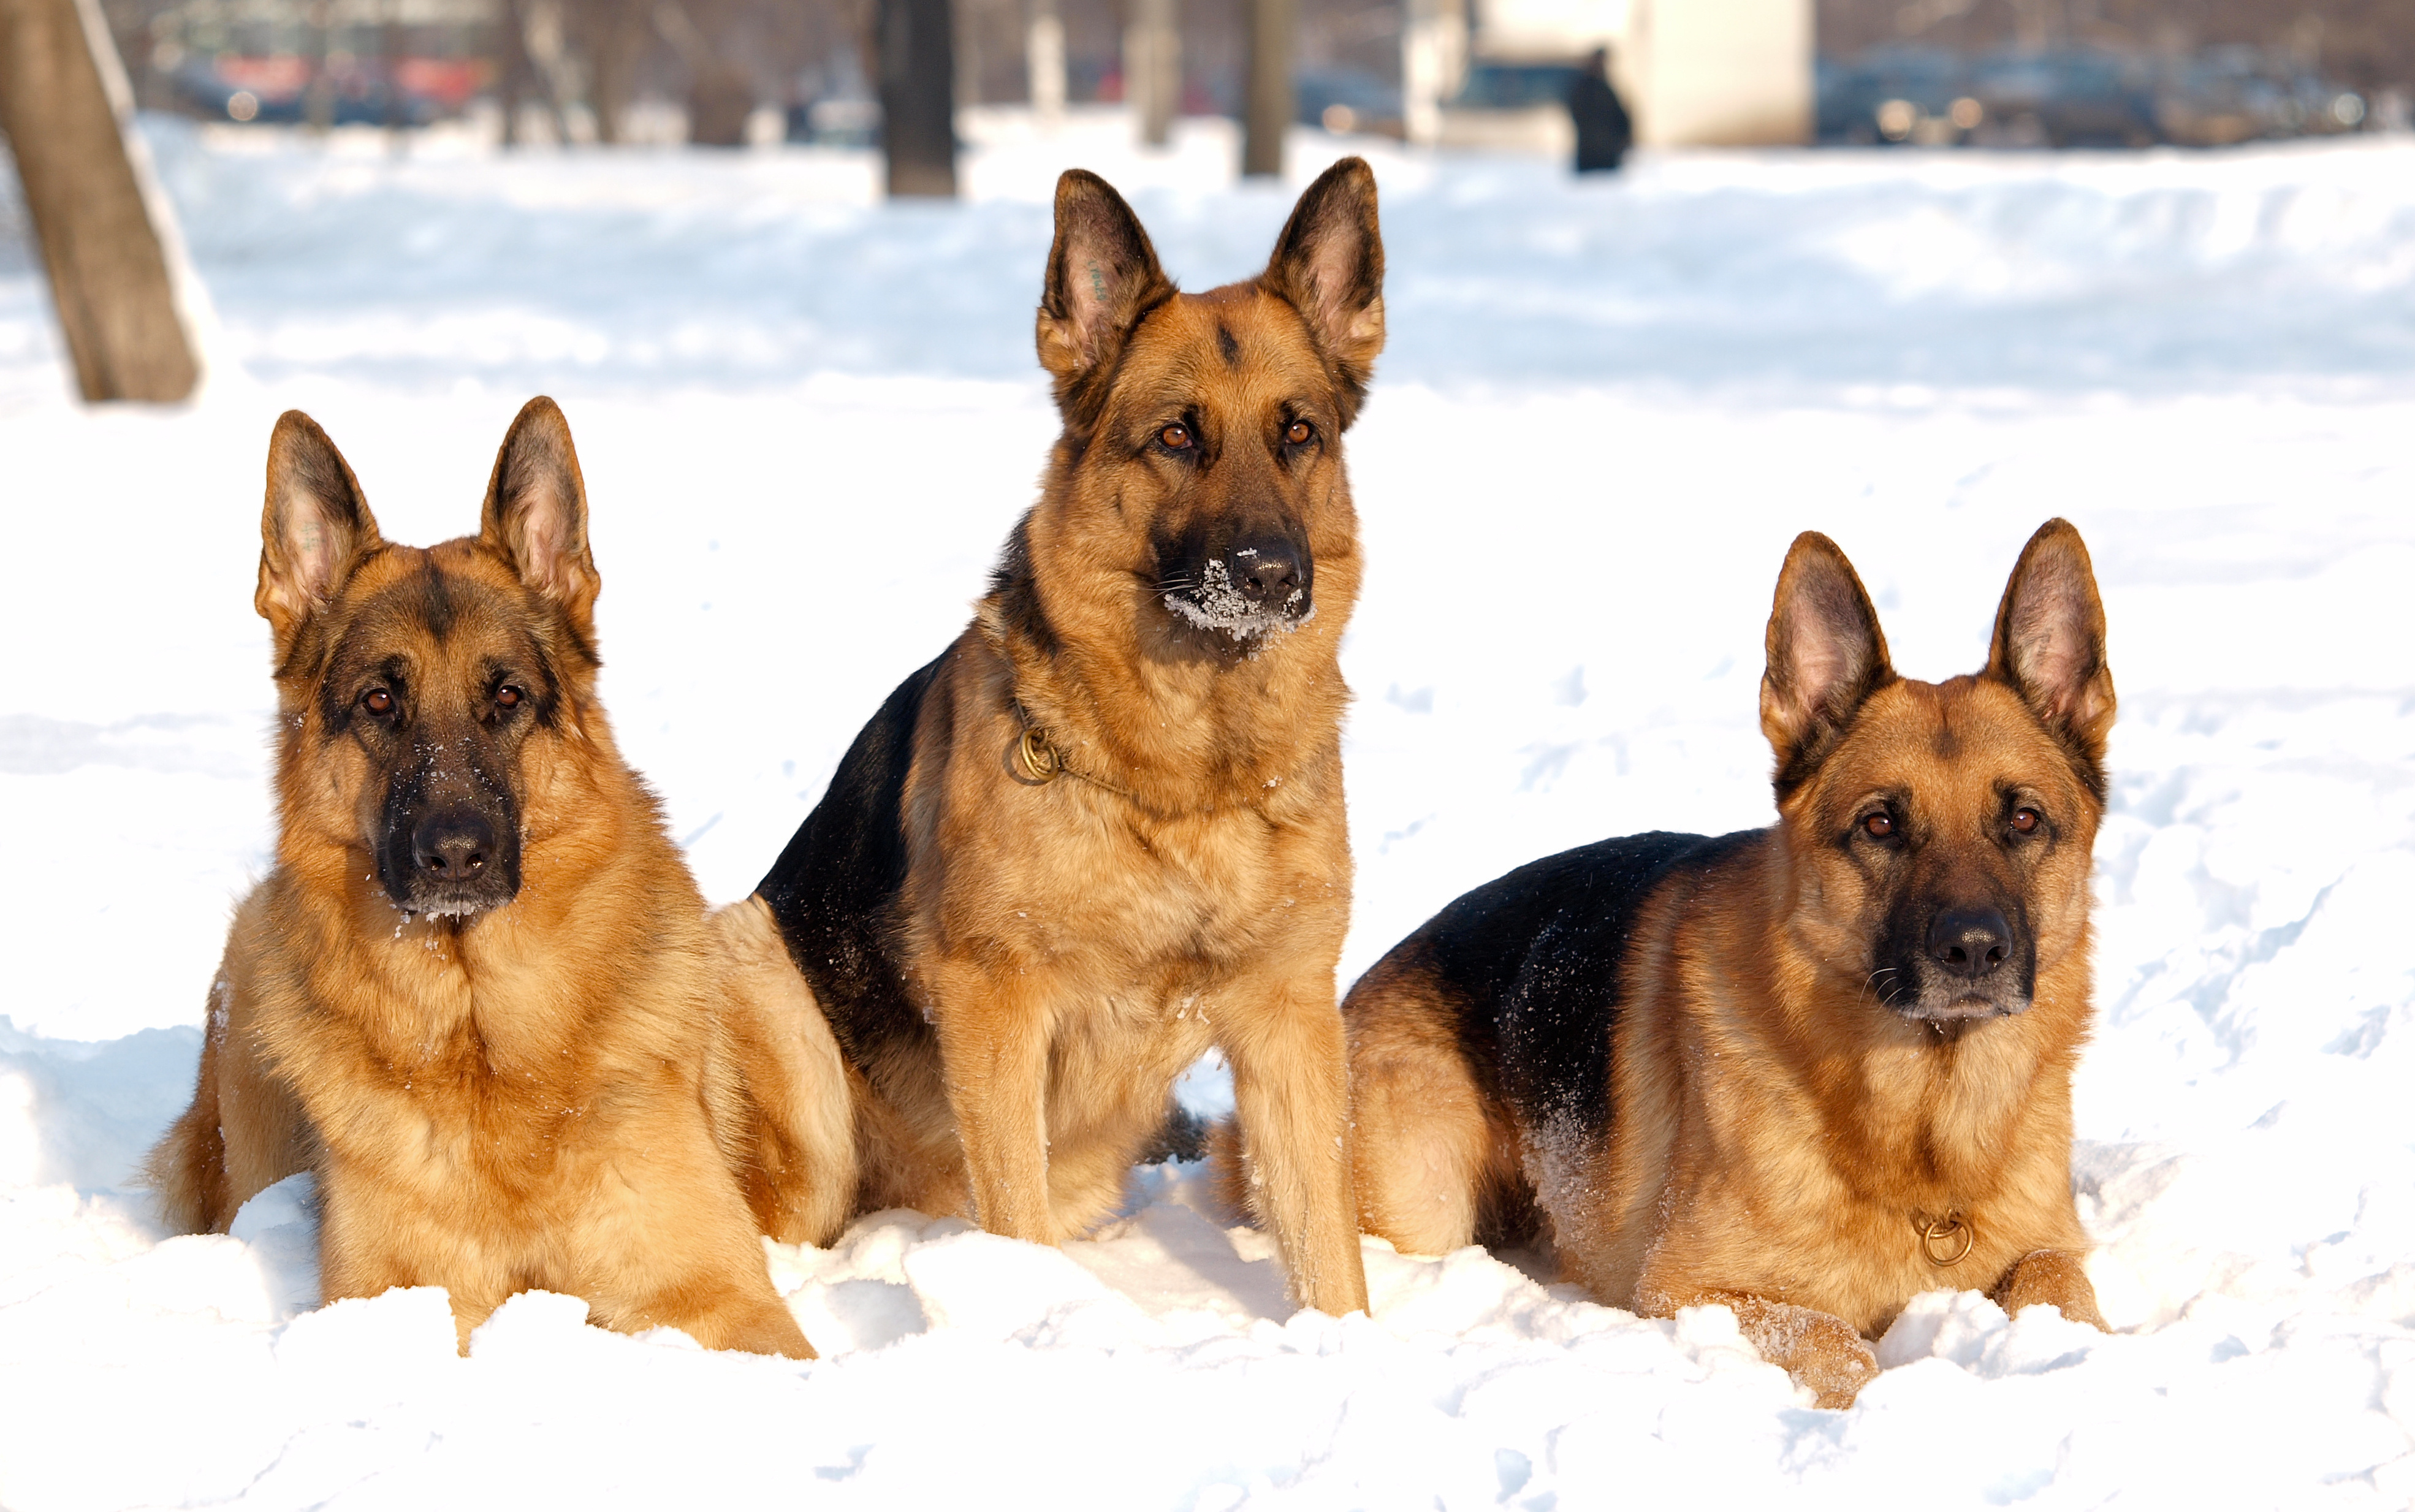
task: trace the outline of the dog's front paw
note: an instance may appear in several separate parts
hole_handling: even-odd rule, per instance
[[[1810,1313],[1814,1323],[1783,1364],[1795,1383],[1814,1391],[1817,1408],[1839,1410],[1852,1406],[1861,1389],[1878,1375],[1880,1368],[1870,1346],[1844,1321],[1823,1314]]]
[[[1735,1312],[1741,1330],[1767,1361],[1787,1370],[1795,1383],[1814,1391],[1818,1408],[1846,1409],[1880,1370],[1871,1347],[1850,1324],[1831,1313],[1745,1294],[1714,1294],[1703,1299],[1725,1302]]]
[[[1825,1330],[1821,1338],[1796,1353],[1787,1364],[1787,1371],[1798,1386],[1811,1386],[1815,1408],[1851,1408],[1853,1400],[1879,1373],[1879,1358],[1851,1327],[1837,1319],[1824,1319],[1833,1325],[1833,1339]]]
[[[2040,1304],[2056,1305],[2067,1321],[2089,1324],[2102,1331],[2110,1331],[2101,1313],[2080,1256],[2068,1250],[2038,1250],[2017,1261],[1988,1295],[2009,1315],[2017,1315],[2025,1307]]]

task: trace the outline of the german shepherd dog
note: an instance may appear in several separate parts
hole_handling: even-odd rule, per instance
[[[857,1207],[969,1213],[991,1232],[1046,1244],[1086,1232],[1120,1202],[1133,1160],[1164,1123],[1172,1081],[1212,1043],[1229,1057],[1252,1190],[1301,1304],[1337,1314],[1367,1305],[1344,1146],[1347,1097],[1335,973],[1352,885],[1338,740],[1346,692],[1335,658],[1361,576],[1342,447],[1383,340],[1382,261],[1372,172],[1357,158],[1338,162],[1303,193],[1260,277],[1193,296],[1177,292],[1130,208],[1102,179],[1077,170],[1061,176],[1036,340],[1063,419],[1036,504],[1015,528],[970,627],[894,692],[845,756],[823,798],[742,910],[772,920],[842,1046],[858,1124]]]
[[[583,482],[562,412],[538,397],[516,418],[494,465],[479,533],[423,550],[383,542],[352,472],[319,427],[296,411],[278,420],[270,446],[256,606],[272,626],[278,696],[277,865],[239,906],[211,1000],[195,1100],[151,1155],[146,1173],[179,1231],[224,1230],[246,1199],[291,1173],[317,1174],[322,1288],[330,1300],[419,1284],[447,1287],[461,1340],[511,1294],[535,1287],[581,1295],[608,1327],[678,1326],[706,1345],[811,1358],[809,1344],[770,1284],[758,1228],[794,1237],[831,1226],[792,1175],[847,1142],[844,1108],[800,1115],[792,1090],[838,1079],[835,1045],[802,1001],[777,1025],[756,1016],[758,998],[730,993],[744,965],[712,926],[652,793],[620,757],[596,694],[595,597]]]
[[[1566,1272],[1602,1302],[1661,1317],[1694,1304],[1728,1304],[1749,1340],[1828,1406],[1847,1406],[1877,1369],[1868,1344],[1918,1292],[1982,1288],[2009,1310],[2043,1301],[2101,1328],[2069,1186],[2070,1074],[2091,1022],[2090,852],[2105,803],[2104,745],[2116,711],[2100,601],[2079,533],[2055,519],[2032,536],[2004,591],[1985,670],[1933,685],[1896,676],[1871,603],[1845,556],[1822,534],[1799,536],[1785,561],[1769,626],[1761,722],[1776,755],[1777,826],[1717,838],[1658,832],[1605,841],[1529,864],[1459,899],[1393,950],[1348,995],[1357,1187],[1365,1228],[1410,1252],[1548,1236]]]

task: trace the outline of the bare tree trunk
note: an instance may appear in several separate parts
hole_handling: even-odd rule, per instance
[[[1166,145],[1181,89],[1181,69],[1175,0],[1131,0],[1124,44],[1125,96],[1132,110],[1140,142],[1152,146]]]
[[[539,90],[529,45],[522,0],[500,0],[496,15],[498,96],[502,111],[501,143],[505,149],[520,144],[520,114],[524,100]]]
[[[706,36],[677,0],[660,0],[653,12],[656,31],[678,52],[690,72],[688,141],[692,145],[744,146],[747,125],[756,104],[752,74],[720,58]]]
[[[651,7],[645,0],[588,0],[581,8],[591,32],[587,47],[591,70],[590,96],[598,139],[607,145],[623,140],[625,112],[633,101],[637,68],[644,47]]]
[[[177,307],[161,224],[166,208],[131,144],[131,94],[96,0],[0,0],[0,126],[11,144],[82,394],[86,400],[181,401],[193,391],[201,373],[193,342]]]
[[[949,0],[878,0],[878,62],[888,192],[891,196],[954,197],[956,190],[952,19]]]
[[[1296,108],[1293,66],[1296,0],[1246,0],[1248,37],[1247,88],[1242,172],[1252,176],[1278,176],[1282,172],[1284,139]]]
[[[1043,130],[1055,130],[1062,122],[1067,92],[1065,33],[1056,0],[1033,0],[1027,38],[1028,92],[1034,112]]]
[[[312,134],[323,136],[333,127],[334,82],[329,71],[329,31],[331,0],[312,0],[305,8],[305,17],[309,35],[311,72],[305,93],[305,120]]]
[[[406,34],[400,17],[398,0],[382,0],[382,16],[380,31],[380,70],[384,95],[382,113],[383,125],[398,152],[402,147],[402,129],[409,124],[403,84],[403,67],[407,48]]]

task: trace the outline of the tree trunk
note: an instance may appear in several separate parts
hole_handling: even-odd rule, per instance
[[[177,402],[190,396],[201,374],[192,338],[177,307],[162,226],[168,211],[131,135],[131,93],[96,0],[0,0],[0,126],[13,149],[65,337],[84,399]]]
[[[634,100],[637,73],[648,32],[649,0],[584,0],[579,8],[590,67],[589,96],[598,140],[608,145],[622,142],[627,125],[626,114]]]
[[[1249,176],[1278,176],[1282,172],[1284,138],[1296,108],[1293,66],[1296,0],[1247,0],[1248,70],[1242,172]]]
[[[956,191],[952,20],[949,0],[878,0],[878,83],[889,195],[952,198]]]
[[[1178,108],[1181,81],[1178,35],[1175,0],[1130,0],[1123,57],[1126,98],[1134,115],[1139,140],[1145,145],[1162,146],[1168,143],[1172,121]]]
[[[1027,37],[1027,62],[1028,97],[1035,114],[1043,129],[1053,130],[1062,123],[1067,92],[1064,28],[1055,0],[1034,0]]]

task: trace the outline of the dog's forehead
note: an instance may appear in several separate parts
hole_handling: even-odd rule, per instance
[[[335,651],[329,670],[339,675],[345,667],[400,659],[426,669],[459,663],[477,664],[523,651],[535,636],[524,594],[510,571],[476,542],[465,539],[429,548],[390,547],[364,565],[345,586],[335,619]]]
[[[2070,797],[2086,791],[2068,750],[2048,731],[2014,689],[1989,678],[1965,676],[1936,683],[1902,679],[1873,695],[1855,715],[1852,728],[1822,767],[1820,786],[1836,802],[1853,802],[1859,791],[1886,789],[1907,794],[1915,805],[1955,810],[1972,807],[1992,815],[2007,789],[2045,791]]]
[[[1153,311],[1135,334],[1126,367],[1166,381],[1189,381],[1237,395],[1269,384],[1287,389],[1326,386],[1326,375],[1304,323],[1289,304],[1266,292],[1253,282],[1228,285],[1198,294],[1178,294]]]

